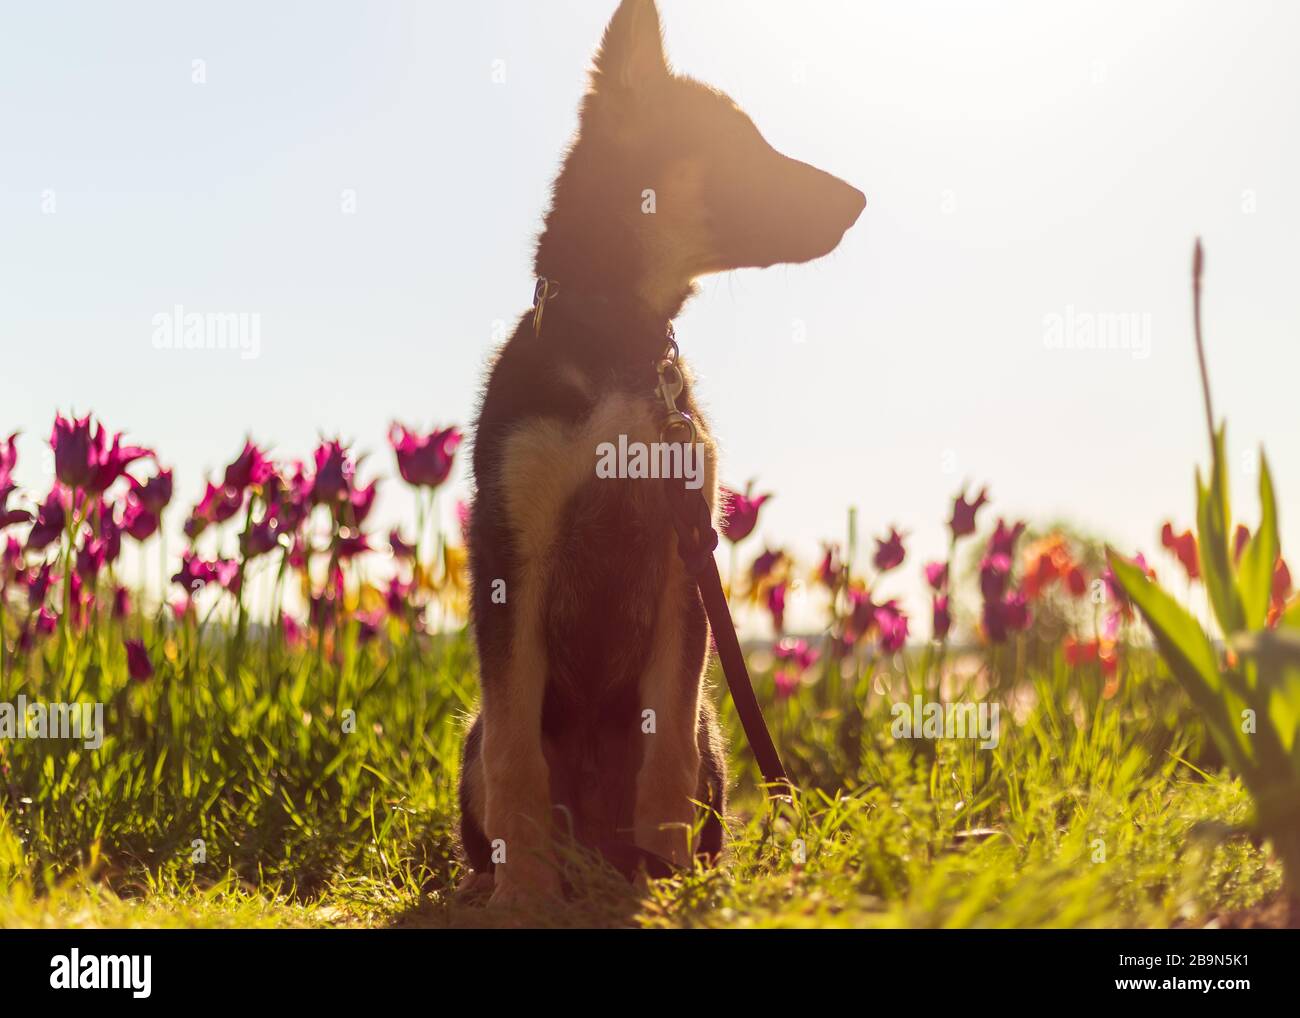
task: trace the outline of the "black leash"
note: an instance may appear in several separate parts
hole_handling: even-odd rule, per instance
[[[760,709],[734,626],[714,555],[719,539],[712,522],[710,507],[701,490],[689,490],[682,478],[667,481],[671,508],[678,541],[678,553],[686,570],[697,586],[710,624],[726,681],[747,739],[772,796],[789,795],[793,790]]]
[[[665,479],[681,561],[698,589],[711,628],[726,681],[743,728],[771,796],[789,796],[793,790],[759,707],[713,554],[720,540],[712,522],[712,512],[703,491],[686,488],[685,477]],[[696,429],[690,415],[678,409],[675,401],[685,387],[677,362],[679,353],[671,320],[666,323],[666,351],[655,367],[659,383],[655,393],[664,401],[667,412],[660,439],[667,441],[674,432],[684,432],[686,445],[694,442]],[[539,277],[534,288],[533,327],[539,337],[547,304],[559,295],[559,286],[556,280]]]

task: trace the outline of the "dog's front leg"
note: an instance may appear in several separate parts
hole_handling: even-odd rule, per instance
[[[536,585],[525,580],[517,593],[515,627],[510,646],[499,672],[484,684],[482,761],[485,792],[485,833],[491,844],[496,871],[491,905],[508,905],[524,898],[558,893],[559,883],[550,846],[551,799],[548,767],[542,747],[542,707],[546,681],[546,656],[540,629],[540,597]]]
[[[697,811],[692,801],[698,793],[701,756],[697,740],[701,669],[692,665],[696,655],[686,653],[688,600],[694,593],[677,558],[673,554],[658,611],[653,652],[640,681],[643,757],[636,781],[635,843],[681,867],[689,864],[692,852],[691,838]],[[703,643],[703,630],[697,635]]]

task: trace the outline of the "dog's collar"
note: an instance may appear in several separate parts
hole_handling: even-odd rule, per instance
[[[672,320],[663,318],[664,346],[660,355],[652,360],[657,382],[653,394],[664,402],[665,415],[661,430],[661,439],[667,441],[684,436],[684,442],[693,443],[698,433],[690,414],[678,408],[676,401],[684,391],[685,384],[679,364],[680,353]],[[601,310],[613,309],[617,302],[607,295],[567,290],[565,300],[569,313],[588,320],[599,319]],[[549,303],[559,297],[561,290],[559,282],[553,278],[539,275],[536,280],[533,298],[533,328],[535,336],[540,337],[545,311]],[[647,313],[644,318],[657,323],[660,319]]]

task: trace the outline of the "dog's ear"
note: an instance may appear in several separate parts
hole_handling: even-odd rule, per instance
[[[594,83],[598,91],[611,90],[635,92],[666,79],[669,73],[663,46],[659,15],[654,0],[623,0],[607,25],[595,63]]]

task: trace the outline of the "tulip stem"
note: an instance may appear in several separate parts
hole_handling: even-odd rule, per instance
[[[1210,442],[1211,455],[1215,457],[1217,447],[1214,420],[1201,323],[1201,306],[1202,276],[1204,261],[1202,245],[1199,236],[1194,247],[1193,271],[1194,332],[1204,399],[1206,418]]]

